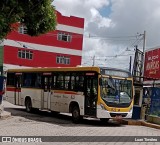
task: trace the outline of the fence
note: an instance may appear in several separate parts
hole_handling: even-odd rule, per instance
[[[147,104],[146,105],[147,110],[146,108],[146,114],[148,115],[152,115],[159,116],[160,118],[160,88],[154,87],[149,87],[147,88],[148,87],[144,88],[143,93],[143,104]]]

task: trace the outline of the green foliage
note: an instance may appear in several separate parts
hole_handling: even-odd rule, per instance
[[[14,24],[18,22],[22,23],[26,26],[28,30],[27,31],[28,35],[33,36],[37,36],[45,33],[52,30],[55,30],[56,24],[56,19],[55,10],[53,6],[51,4],[53,0],[0,0],[0,39],[2,39],[10,32],[14,29],[17,28],[12,24]]]

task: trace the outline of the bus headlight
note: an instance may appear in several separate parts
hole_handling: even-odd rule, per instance
[[[106,110],[103,104],[100,104],[100,105],[102,109],[102,110]]]

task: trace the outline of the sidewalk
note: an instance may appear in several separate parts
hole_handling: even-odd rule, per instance
[[[4,119],[10,117],[11,115],[11,113],[6,111],[4,111],[4,108],[3,104],[0,104],[0,119]]]
[[[0,119],[5,119],[9,117],[11,117],[11,113],[6,111],[2,111],[4,112],[0,113]]]
[[[132,125],[143,126],[149,127],[157,129],[160,129],[160,125],[155,124],[147,122],[143,120],[139,120],[127,119],[123,119],[122,122],[122,124],[128,125]]]

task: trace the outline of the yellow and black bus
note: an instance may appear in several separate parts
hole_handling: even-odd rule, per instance
[[[10,102],[16,105],[26,106],[26,111],[30,112],[35,109],[48,110],[53,112],[68,113],[72,113],[72,118],[75,123],[79,122],[82,117],[94,117],[106,122],[112,118],[132,118],[133,102],[133,82],[131,74],[127,71],[113,68],[102,67],[104,68],[96,67],[65,67],[63,68],[38,68],[16,69],[11,69],[7,71],[6,99]]]

